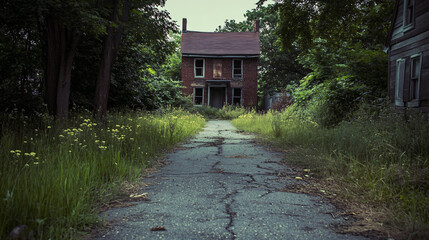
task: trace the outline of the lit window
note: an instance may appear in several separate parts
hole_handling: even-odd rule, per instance
[[[194,105],[202,105],[203,103],[204,92],[204,88],[194,88]]]
[[[232,93],[233,95],[232,102],[233,100],[232,104],[235,105],[241,106],[241,88],[233,88],[233,92]]]
[[[204,77],[204,68],[205,62],[204,64],[204,59],[195,59],[194,62],[194,76],[197,77]]]
[[[233,78],[242,78],[243,76],[243,61],[241,60],[233,60]]]
[[[213,66],[213,78],[222,78],[222,63],[214,63]]]

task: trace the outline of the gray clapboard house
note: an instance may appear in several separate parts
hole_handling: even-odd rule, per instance
[[[391,105],[399,109],[405,109],[418,110],[424,112],[429,112],[429,0],[397,0],[394,16],[387,40],[389,64],[389,94]]]

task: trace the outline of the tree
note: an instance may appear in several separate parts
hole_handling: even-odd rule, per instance
[[[134,30],[135,38],[151,45],[155,48],[165,44],[168,32],[175,29],[175,25],[170,22],[168,13],[164,11],[159,11],[156,7],[164,4],[164,0],[153,0],[149,1],[135,0],[114,0],[111,10],[111,15],[109,19],[110,24],[108,27],[103,46],[103,51],[97,80],[94,104],[94,116],[102,121],[106,114],[107,109],[109,89],[113,66],[113,63],[119,51],[122,37],[125,31],[130,32]],[[131,24],[127,25],[130,13],[134,23],[143,24],[144,28],[133,28]]]
[[[40,32],[37,26],[37,13],[34,8],[34,4],[28,1],[2,1],[0,8],[0,108],[0,112],[11,112],[14,108],[25,110],[26,114],[39,113],[43,110],[42,105],[43,101],[42,96],[43,90],[41,87],[43,73],[42,62],[42,50],[40,46],[41,42]]]
[[[287,85],[297,83],[302,77],[306,75],[308,71],[297,61],[297,57],[300,52],[298,47],[285,51],[281,46],[276,33],[276,29],[279,22],[279,17],[278,12],[274,7],[274,5],[268,5],[267,7],[263,6],[257,9],[253,9],[246,12],[245,16],[246,20],[241,22],[237,22],[234,20],[226,20],[223,26],[219,26],[215,31],[224,32],[232,32],[253,31],[253,22],[256,18],[260,20],[260,31],[261,55],[259,60],[258,79],[258,89],[260,97],[285,89]]]
[[[112,69],[113,67],[113,62],[117,55],[120,46],[122,35],[124,31],[124,25],[128,20],[130,10],[131,6],[128,0],[114,0],[111,16],[109,20],[110,24],[107,28],[107,33],[104,40],[101,60],[97,79],[94,106],[94,118],[102,120],[106,116],[109,87]]]
[[[98,33],[104,31],[103,27],[99,26],[100,19],[96,3],[92,1],[75,0],[71,1],[61,1],[48,0],[39,2],[37,10],[39,14],[40,24],[44,37],[43,39],[46,59],[45,64],[45,75],[46,101],[49,113],[63,119],[68,117],[71,76],[73,61],[81,35],[85,32],[93,32]]]
[[[279,1],[275,6],[279,14],[279,23],[276,31],[283,47],[287,51],[293,51],[298,48],[300,52],[298,56],[299,62],[306,68],[312,71],[301,80],[293,92],[295,103],[304,108],[309,109],[314,120],[324,126],[334,126],[351,114],[363,100],[368,101],[373,101],[386,95],[387,89],[387,56],[381,49],[390,24],[390,16],[393,11],[394,1],[390,0],[377,0],[373,1],[359,0],[344,1],[336,0],[291,0],[289,1]],[[260,0],[259,5],[266,1]]]

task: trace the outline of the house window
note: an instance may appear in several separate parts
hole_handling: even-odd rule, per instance
[[[396,72],[395,91],[395,105],[398,106],[404,106],[403,95],[404,80],[405,74],[405,60],[403,59],[398,59],[396,63]]]
[[[243,76],[243,61],[241,60],[233,60],[233,78],[242,78]]]
[[[418,107],[419,105],[419,101],[420,81],[421,61],[421,54],[417,54],[410,57],[410,70],[411,68],[410,75],[410,101],[407,105],[407,106],[412,107]]]
[[[232,95],[232,104],[235,105],[241,106],[241,99],[242,93],[241,88],[233,88]]]
[[[222,63],[214,63],[213,66],[213,78],[222,78]]]
[[[194,88],[193,101],[195,106],[196,105],[201,105],[203,104],[204,92],[204,88]]]
[[[414,5],[414,0],[404,0],[403,19],[403,27],[404,31],[406,31],[413,28],[414,26],[414,10],[415,3]]]
[[[204,72],[205,63],[204,59],[195,59],[194,62],[194,75],[196,78],[200,78],[204,77],[205,70]]]

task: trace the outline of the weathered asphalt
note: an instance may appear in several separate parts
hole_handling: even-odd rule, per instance
[[[362,237],[338,234],[329,227],[344,220],[338,218],[334,219],[331,214],[335,209],[318,197],[280,191],[291,181],[281,177],[289,174],[293,174],[293,170],[281,164],[281,155],[267,150],[255,143],[252,136],[239,133],[229,121],[209,121],[203,131],[194,138],[166,157],[166,161],[170,163],[152,176],[154,184],[142,189],[152,201],[140,202],[135,206],[113,209],[103,213],[102,217],[114,226],[93,239],[263,239],[366,239]],[[151,227],[163,226],[167,231],[151,231]]]

